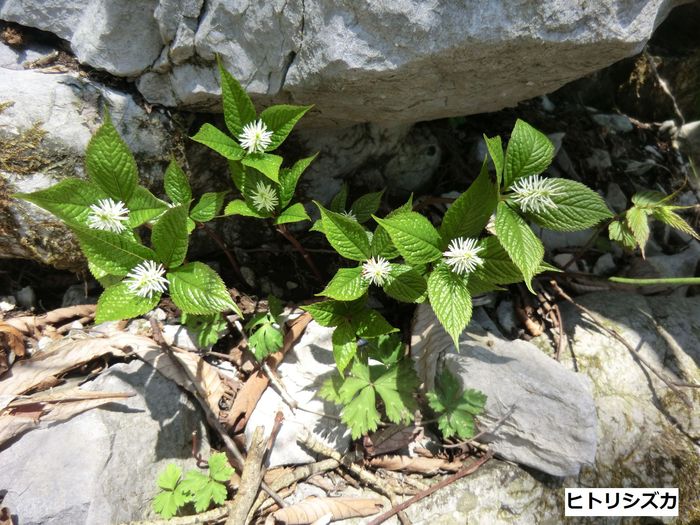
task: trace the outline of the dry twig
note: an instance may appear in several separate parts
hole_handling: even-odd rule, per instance
[[[248,522],[246,518],[250,509],[254,502],[261,484],[263,476],[263,470],[262,465],[267,448],[265,444],[263,427],[257,427],[254,432],[248,450],[248,454],[244,464],[239,487],[235,497],[232,502],[228,503],[229,515],[225,525],[241,525]]]

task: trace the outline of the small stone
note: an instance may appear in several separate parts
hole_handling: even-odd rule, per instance
[[[12,310],[16,307],[16,301],[15,297],[10,295],[11,296],[0,296],[0,312],[8,312]]]
[[[609,275],[616,271],[617,267],[614,261],[612,253],[606,253],[598,258],[593,268],[593,273],[600,276]]]
[[[62,300],[62,307],[66,307],[85,304],[96,304],[98,300],[94,297],[86,296],[85,286],[80,284],[69,286],[64,294]]]
[[[567,133],[561,132],[552,133],[547,135],[549,139],[554,145],[554,156],[556,157],[562,147],[562,143]]]
[[[17,302],[19,306],[26,309],[31,309],[35,307],[36,301],[36,295],[33,289],[29,286],[25,286],[25,287],[19,290],[15,295]]]
[[[596,114],[591,117],[597,124],[610,130],[616,133],[626,133],[631,132],[634,128],[633,124],[627,116],[616,114]]]
[[[555,265],[560,268],[570,267],[569,263],[574,259],[574,255],[570,253],[562,253],[555,255],[552,259]]]
[[[515,334],[516,322],[513,302],[509,300],[502,300],[499,304],[496,311],[499,324],[506,334]]]
[[[544,95],[540,97],[540,102],[543,110],[549,113],[553,112],[556,108],[555,104],[545,95]]]
[[[617,183],[612,182],[607,186],[606,198],[605,196],[607,202],[614,211],[619,213],[627,209],[627,198],[623,191]]]
[[[603,171],[608,169],[612,167],[612,161],[609,152],[606,150],[595,148],[591,150],[591,154],[586,160],[586,164],[590,170],[598,170]]]
[[[242,275],[247,285],[251,287],[251,288],[255,287],[256,278],[255,280],[255,274],[251,268],[243,265],[240,269]]]
[[[183,325],[165,325],[162,329],[163,337],[167,344],[186,350],[194,352],[198,352],[199,348],[196,342],[196,335],[186,327]]]

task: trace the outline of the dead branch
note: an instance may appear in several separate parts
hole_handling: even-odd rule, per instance
[[[257,427],[254,432],[249,446],[246,460],[243,469],[240,484],[237,492],[232,502],[228,504],[229,514],[225,525],[240,525],[248,522],[247,519],[248,513],[252,506],[255,500],[263,478],[263,470],[262,465],[267,448],[264,439],[264,427]]]

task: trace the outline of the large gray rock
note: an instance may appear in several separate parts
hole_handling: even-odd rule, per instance
[[[0,157],[0,194],[7,195],[17,192],[30,192],[43,189],[71,176],[83,176],[83,155],[92,134],[101,124],[101,111],[109,107],[114,124],[136,156],[143,184],[150,185],[158,181],[178,139],[178,135],[162,112],[154,111],[149,114],[130,95],[73,74],[45,74],[33,71],[0,69],[0,125],[0,138],[3,142],[3,153]],[[5,198],[0,200],[0,257],[32,259],[61,268],[78,269],[83,265],[77,242],[59,220],[35,206],[23,201]]]
[[[138,360],[127,364],[117,364],[83,387],[87,390],[106,391],[134,391],[137,395],[118,403],[87,411],[63,423],[30,431],[0,453],[0,486],[8,490],[3,503],[16,515],[22,525],[104,525],[152,517],[151,500],[157,492],[156,480],[167,464],[174,463],[186,469],[196,468],[196,462],[192,455],[192,432],[197,432],[203,444],[200,450],[204,457],[210,455],[203,415],[180,388],[148,365]]]
[[[590,382],[585,376],[571,372],[564,366],[547,356],[535,346],[525,341],[507,341],[497,336],[487,317],[480,311],[460,339],[459,349],[455,349],[452,338],[443,330],[429,305],[419,305],[413,323],[412,353],[417,362],[418,374],[428,390],[434,388],[435,376],[443,366],[458,378],[464,388],[473,388],[483,391],[487,396],[485,414],[480,418],[481,428],[488,431],[480,440],[488,443],[498,456],[542,471],[555,476],[578,475],[581,466],[594,463],[596,445],[596,417]],[[493,426],[509,413],[501,425]]]
[[[52,32],[69,41],[79,61],[121,76],[138,76],[138,88],[150,102],[189,108],[219,108],[218,89],[213,60],[217,53],[246,88],[262,101],[289,101],[317,104],[309,120],[325,126],[363,122],[404,123],[497,110],[535,96],[551,92],[562,85],[638,52],[671,8],[683,0],[637,0],[575,4],[562,0],[529,3],[494,0],[476,5],[452,0],[446,2],[403,0],[391,2],[351,1],[331,2],[322,0],[250,2],[235,0],[132,0],[79,2],[75,0],[6,0],[0,7],[0,18]]]

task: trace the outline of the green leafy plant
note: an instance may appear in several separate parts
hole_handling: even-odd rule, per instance
[[[644,191],[635,194],[632,198],[633,205],[622,215],[617,217],[609,223],[608,230],[610,239],[618,242],[626,248],[633,250],[638,247],[644,256],[645,247],[650,235],[649,219],[654,219],[658,220],[673,228],[690,235],[699,240],[700,236],[695,231],[676,211],[686,207],[671,205],[674,195],[667,195],[654,191]]]
[[[215,314],[199,315],[183,313],[181,317],[181,321],[196,337],[196,342],[199,347],[206,348],[216,344],[220,337],[226,330],[228,324],[223,315],[219,313]]]
[[[173,302],[186,314],[211,315],[230,310],[241,314],[222,281],[213,269],[203,263],[186,261],[190,233],[196,224],[211,220],[221,206],[223,194],[206,193],[190,211],[192,196],[187,177],[174,161],[170,163],[165,176],[166,193],[171,200],[170,204],[156,197],[146,188],[138,184],[138,172],[134,157],[113,126],[109,114],[105,113],[104,123],[92,138],[87,149],[85,162],[88,180],[68,178],[47,189],[28,194],[15,195],[48,210],[65,222],[76,235],[92,273],[105,287],[97,305],[96,322],[136,317],[149,311],[157,305],[163,293],[168,291]],[[143,244],[139,229],[142,225],[150,229],[150,248]]]
[[[164,518],[170,518],[174,516],[185,506],[189,503],[193,503],[196,512],[202,512],[208,509],[211,504],[221,505],[225,502],[227,495],[226,483],[234,472],[227,459],[225,453],[213,453],[208,460],[209,472],[205,474],[197,470],[190,470],[182,477],[182,469],[170,463],[159,477],[157,483],[160,490],[153,500],[153,510]]]
[[[262,361],[266,357],[282,348],[283,344],[283,332],[281,327],[283,323],[280,317],[283,311],[283,306],[280,300],[273,296],[268,297],[268,311],[254,315],[244,328],[249,332],[248,342],[250,349],[258,361]]]
[[[446,367],[438,378],[435,390],[427,393],[428,404],[432,410],[439,414],[438,423],[439,428],[445,438],[456,436],[462,439],[467,439],[473,437],[475,433],[475,422],[474,418],[483,412],[487,397],[481,392],[473,389],[463,390],[457,380]]]

